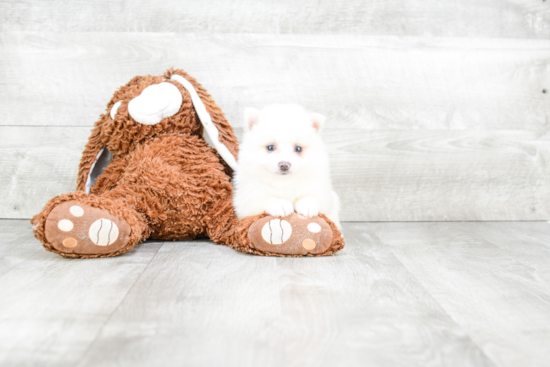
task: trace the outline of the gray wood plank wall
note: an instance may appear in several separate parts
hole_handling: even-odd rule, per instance
[[[214,96],[240,135],[242,108],[286,101],[298,102],[329,117],[325,138],[330,149],[335,187],[342,198],[342,219],[346,221],[491,220],[550,220],[550,52],[550,2],[515,0],[492,0],[455,2],[411,1],[404,3],[355,0],[343,3],[309,0],[305,2],[238,1],[166,2],[81,1],[73,2],[28,0],[20,2],[0,1],[0,202],[0,218],[28,218],[37,212],[51,196],[74,189],[79,157],[90,130],[116,88],[138,74],[159,74],[171,66],[182,67],[198,79]]]

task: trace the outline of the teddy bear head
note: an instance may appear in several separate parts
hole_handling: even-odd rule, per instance
[[[231,126],[225,118],[224,114],[204,88],[193,78],[182,70],[176,69],[168,69],[163,76],[136,76],[116,91],[107,105],[107,113],[101,115],[100,120],[96,122],[81,159],[77,189],[82,190],[90,184],[90,177],[96,163],[102,162],[103,166],[107,165],[112,156],[121,156],[129,153],[138,145],[161,133],[174,132],[197,135],[205,138],[212,147],[216,149],[227,165],[233,168],[236,163],[238,143]]]

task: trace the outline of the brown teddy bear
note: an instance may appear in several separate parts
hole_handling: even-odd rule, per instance
[[[216,243],[232,247],[240,251],[262,255],[289,256],[317,256],[330,255],[343,248],[344,242],[340,232],[332,222],[322,214],[315,218],[302,218],[296,214],[283,218],[272,218],[265,213],[238,220],[233,210],[231,177],[238,153],[238,143],[231,126],[220,109],[207,92],[197,81],[182,70],[170,69],[162,76],[137,76],[116,92],[107,106],[107,111],[95,125],[82,156],[77,181],[77,191],[52,198],[32,220],[35,235],[44,245],[45,249],[65,257],[82,258],[115,256],[124,253],[148,238],[163,240],[192,239],[206,235]]]

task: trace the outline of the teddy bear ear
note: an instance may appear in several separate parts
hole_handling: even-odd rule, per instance
[[[310,116],[310,120],[314,129],[315,129],[318,134],[322,132],[326,119],[327,118],[323,115],[318,113],[311,113]]]
[[[258,110],[254,108],[245,108],[244,115],[244,126],[245,132],[247,132],[251,130],[253,126],[259,123],[259,114],[260,114],[259,110]]]

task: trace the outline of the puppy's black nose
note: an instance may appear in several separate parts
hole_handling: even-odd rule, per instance
[[[279,162],[278,165],[281,171],[288,171],[290,169],[291,165],[291,163],[283,161],[281,162]]]

